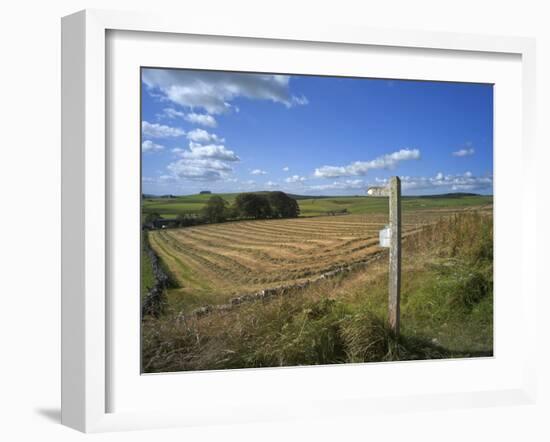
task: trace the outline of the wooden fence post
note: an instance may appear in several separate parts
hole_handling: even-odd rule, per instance
[[[401,183],[399,177],[395,176],[390,179],[389,188],[389,207],[390,229],[389,271],[389,324],[391,329],[398,335],[400,326],[400,296],[401,274]]]

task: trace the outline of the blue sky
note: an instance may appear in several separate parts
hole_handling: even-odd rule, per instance
[[[465,192],[492,194],[493,180],[493,89],[491,85],[417,81],[239,73],[208,71],[143,68],[142,73],[142,185],[144,194],[193,194],[203,190],[230,192],[277,190],[304,195],[364,195],[367,186],[384,184],[389,176],[400,175],[404,194],[413,195]]]

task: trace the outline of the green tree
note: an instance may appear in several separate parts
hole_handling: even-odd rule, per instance
[[[272,210],[269,202],[266,196],[254,193],[240,193],[235,199],[235,208],[239,216],[246,218],[263,219],[268,218],[272,216]]]
[[[240,216],[240,214],[238,210],[235,206],[236,205],[231,205],[233,206],[228,206],[226,209],[226,218],[229,219],[238,219]]]
[[[293,218],[298,217],[300,213],[300,209],[298,204],[296,200],[292,198],[283,192],[279,191],[270,192],[268,197],[269,201],[272,211],[274,217],[289,218]]]
[[[178,222],[179,227],[186,227],[193,226],[195,225],[204,223],[204,218],[198,215],[199,214],[189,213],[179,213],[176,218]]]
[[[161,219],[161,217],[159,213],[153,212],[149,212],[151,213],[147,213],[144,219],[144,223],[147,224],[151,224],[155,222],[156,220]]]
[[[218,196],[213,196],[209,198],[206,204],[202,210],[203,215],[208,222],[213,223],[217,223],[222,222],[226,220],[227,212],[227,203],[222,197]]]

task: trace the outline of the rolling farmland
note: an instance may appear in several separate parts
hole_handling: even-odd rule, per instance
[[[306,218],[231,222],[176,229],[157,230],[149,233],[149,243],[177,281],[179,287],[168,291],[169,305],[177,311],[187,311],[200,306],[221,304],[237,296],[268,288],[299,283],[337,268],[364,261],[382,249],[378,246],[378,231],[387,223],[387,217],[383,212],[363,215],[325,216]],[[404,215],[404,237],[457,210],[434,210],[406,211]]]
[[[405,242],[403,254],[402,327],[400,336],[393,336],[387,329],[388,259],[372,259],[379,251],[377,234],[388,218],[384,213],[232,222],[183,228],[148,231],[148,243],[160,258],[163,266],[176,283],[166,288],[165,308],[160,316],[146,315],[143,319],[143,370],[148,373],[171,371],[262,367],[485,356],[492,355],[493,324],[492,263],[492,205],[481,205],[472,207],[405,211],[403,217]],[[272,288],[281,296],[262,298],[254,295]],[[353,269],[329,278],[319,278],[334,269]],[[244,297],[247,302],[233,303]]]
[[[387,213],[387,198],[367,198],[360,196],[314,197],[293,195],[298,202],[302,216],[314,216],[325,215],[331,211],[347,210],[353,214]],[[198,213],[212,196],[220,196],[229,204],[233,203],[237,194],[231,193],[220,193],[222,194],[191,195],[172,197],[145,197],[142,201],[142,210],[143,214],[156,212],[164,218],[174,218],[178,215]],[[418,196],[406,196],[402,197],[403,210],[425,210],[447,208],[460,208],[491,204],[494,197],[489,196],[462,194],[454,195]]]
[[[490,84],[323,76],[148,67],[141,68],[141,193],[140,197],[141,275],[140,334],[141,372],[149,373],[493,356],[493,189],[494,87]],[[138,242],[134,223],[125,226]],[[125,265],[134,270],[139,262],[128,261]]]

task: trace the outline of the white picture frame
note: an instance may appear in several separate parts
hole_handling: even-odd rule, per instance
[[[63,18],[62,25],[62,364],[62,423],[84,432],[194,425],[224,422],[248,422],[317,416],[366,414],[374,410],[392,412],[415,409],[447,408],[532,403],[536,393],[534,351],[535,339],[525,339],[526,346],[518,357],[523,367],[521,385],[485,390],[481,388],[454,394],[434,391],[424,394],[341,397],[312,400],[309,407],[289,403],[287,407],[275,404],[260,410],[251,402],[238,404],[239,414],[217,412],[207,413],[199,407],[192,415],[188,410],[110,411],[108,396],[112,387],[109,374],[112,357],[108,338],[112,320],[107,296],[110,234],[108,227],[109,185],[106,121],[109,116],[106,75],[107,51],[106,36],[109,31],[135,31],[177,35],[214,36],[291,42],[337,43],[343,48],[347,45],[362,45],[380,48],[424,49],[473,53],[482,58],[486,54],[509,54],[521,57],[521,122],[521,163],[524,176],[534,167],[535,45],[532,39],[512,37],[496,37],[458,34],[362,29],[320,24],[297,27],[248,22],[214,23],[199,19],[93,10],[87,10]],[[535,318],[536,306],[535,267],[528,265],[528,256],[536,256],[536,243],[521,240],[521,284],[523,316],[519,319],[525,337],[535,337],[535,324],[526,318]],[[535,219],[536,193],[527,184],[517,190],[523,206],[521,238],[527,238],[529,221]],[[258,382],[265,382],[266,377],[276,377],[279,370],[273,369],[260,375],[254,372]],[[241,371],[237,376],[245,378],[250,371]],[[283,369],[286,373],[308,369]],[[362,370],[362,366],[354,366],[353,371]]]

